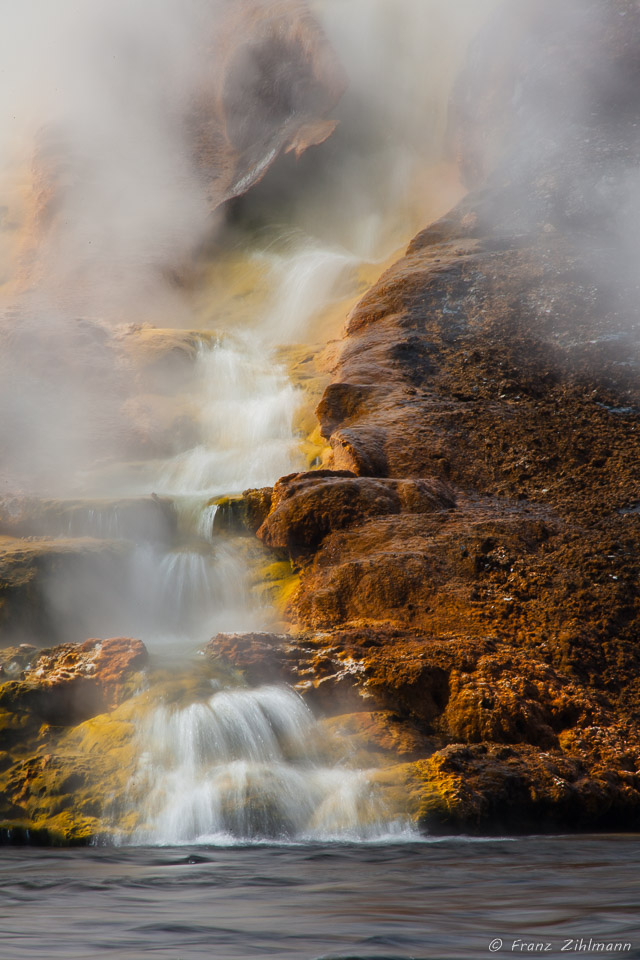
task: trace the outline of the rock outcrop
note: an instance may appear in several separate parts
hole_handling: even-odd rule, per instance
[[[318,23],[303,0],[279,0],[269,3],[256,0],[240,3],[227,2],[221,23],[212,39],[210,66],[194,99],[189,125],[198,164],[210,184],[210,198],[213,206],[244,193],[262,177],[281,151],[294,152],[299,156],[309,147],[324,142],[337,125],[328,115],[344,92],[346,81],[343,69]]]
[[[124,792],[136,759],[131,744],[135,729],[126,706],[141,683],[148,656],[142,642],[122,637],[100,641],[91,639],[82,644],[67,644],[41,651],[28,645],[0,650],[0,728],[3,736],[0,763],[0,842],[88,843],[104,829],[104,812],[119,791]]]
[[[40,651],[27,645],[22,645],[16,649],[6,648],[2,651],[0,705],[17,713],[23,713],[50,724],[72,726],[100,713],[114,709],[131,692],[127,684],[132,674],[141,670],[147,660],[147,651],[141,641],[123,638],[114,638],[105,640],[88,640],[81,644],[64,644],[48,650]]]
[[[640,124],[637,89],[640,10],[635,2],[506,5],[477,41],[457,88],[451,131],[471,191],[458,208],[414,238],[404,258],[384,274],[350,314],[334,376],[316,412],[333,454],[332,470],[286,477],[275,486],[271,510],[258,533],[264,542],[287,552],[301,579],[287,606],[298,631],[279,652],[252,647],[252,672],[258,655],[300,689],[325,685],[323,705],[330,713],[392,711],[396,723],[418,733],[424,759],[398,769],[406,803],[428,830],[516,831],[530,829],[636,828],[640,822],[640,656],[638,651],[640,507],[640,352],[634,259],[640,178],[636,161]],[[235,651],[218,642],[218,649],[244,668],[247,652],[237,641]],[[339,689],[348,673],[353,707],[345,706]]]

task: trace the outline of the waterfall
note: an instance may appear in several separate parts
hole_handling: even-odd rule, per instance
[[[126,538],[126,526],[122,520],[117,504],[103,509],[88,508],[84,511],[75,511],[68,519],[64,533],[70,537],[84,536],[102,539],[113,539],[117,540]]]
[[[201,511],[198,518],[197,529],[197,534],[207,541],[213,541],[213,527],[216,513],[218,508],[216,504],[207,504]]]
[[[291,841],[341,839],[361,840],[402,833],[403,825],[389,821],[366,772],[323,762],[320,730],[307,706],[291,689],[267,685],[256,689],[216,690],[208,700],[180,708],[161,706],[153,709],[138,731],[140,762],[134,780],[142,822],[133,836],[134,842],[176,844],[263,840]]]
[[[211,556],[189,550],[175,551],[162,557],[151,590],[152,601],[165,623],[175,630],[193,622],[197,623],[209,616],[211,630],[217,613],[225,611],[219,629],[224,629],[224,615],[233,616],[233,612],[249,608],[250,604],[244,586],[244,570],[240,557],[226,544],[218,544]]]
[[[130,558],[129,593],[128,602],[132,617],[138,617],[138,634],[151,648],[178,651],[192,649],[218,631],[248,630],[257,629],[261,621],[260,613],[251,602],[246,583],[246,568],[242,557],[229,542],[220,541],[211,545],[206,552],[185,548],[165,552],[149,547],[139,547]]]
[[[305,334],[308,326],[315,314],[332,302],[337,302],[354,289],[356,271],[361,261],[360,257],[345,250],[322,247],[307,241],[300,249],[295,246],[283,253],[268,249],[256,254],[257,260],[262,262],[268,267],[270,284],[274,292],[270,308],[266,315],[265,322],[273,341],[286,342]]]
[[[284,253],[266,250],[248,255],[265,267],[270,295],[247,329],[240,324],[217,339],[203,339],[197,352],[191,389],[199,410],[200,443],[154,467],[154,489],[173,499],[182,546],[162,553],[152,548],[137,551],[132,574],[132,593],[141,598],[145,631],[155,649],[173,650],[176,643],[222,631],[264,630],[265,618],[248,591],[245,561],[237,539],[219,537],[213,529],[216,496],[272,484],[280,476],[303,466],[293,424],[301,397],[282,366],[273,360],[273,345],[303,333],[314,314],[354,290],[356,257],[343,251],[300,245]],[[130,785],[129,813],[134,810],[139,825],[132,835],[122,836],[122,842],[170,844],[324,840],[363,840],[402,835],[405,826],[390,821],[368,771],[351,768],[340,750],[328,752],[326,732],[296,692],[284,686],[263,686],[256,689],[213,689],[208,700],[157,704],[139,715],[135,743],[139,761]]]
[[[271,484],[281,475],[301,464],[293,429],[293,420],[300,398],[283,368],[273,361],[270,350],[256,334],[212,343],[203,343],[199,348],[194,371],[194,390],[199,403],[201,443],[163,464],[155,484],[160,492],[181,495],[205,492],[210,496],[238,492],[250,486],[259,487]]]

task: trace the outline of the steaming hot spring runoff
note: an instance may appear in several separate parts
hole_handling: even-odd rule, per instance
[[[9,960],[258,958],[436,960],[538,952],[640,957],[640,317],[640,0],[24,0],[0,2],[0,956]]]

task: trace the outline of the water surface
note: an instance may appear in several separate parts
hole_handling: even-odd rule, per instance
[[[640,837],[615,836],[492,840],[443,839],[418,843],[382,844],[94,849],[70,850],[4,849],[0,869],[0,956],[5,960],[93,960],[99,958],[177,960],[247,960],[251,958],[393,960],[531,955],[526,943],[552,944],[544,956],[622,956],[640,959]],[[583,942],[632,944],[630,951],[575,950]],[[488,946],[500,937],[503,949],[491,953]],[[561,950],[566,941],[574,942],[567,951]]]

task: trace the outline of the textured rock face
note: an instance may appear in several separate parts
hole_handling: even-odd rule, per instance
[[[100,641],[91,639],[82,644],[65,644],[41,652],[27,645],[0,650],[0,729],[2,745],[0,752],[0,842],[21,842],[29,839],[46,843],[88,843],[104,827],[104,810],[114,798],[125,790],[136,755],[131,746],[134,730],[126,703],[138,687],[148,654],[142,642],[122,637]],[[117,711],[124,704],[123,713]]]
[[[313,553],[327,536],[334,531],[361,525],[366,518],[404,514],[429,514],[453,506],[453,496],[444,484],[422,480],[384,480],[356,477],[354,473],[334,471],[316,471],[283,478],[274,487],[270,512],[256,534],[269,546],[286,549],[293,560],[304,554]]]
[[[429,829],[501,830],[637,826],[640,815],[640,661],[638,657],[640,500],[640,366],[635,270],[638,173],[635,163],[640,125],[637,91],[640,7],[622,3],[509,4],[476,42],[457,90],[452,129],[472,191],[457,209],[416,237],[405,255],[365,296],[349,317],[333,380],[317,410],[322,430],[333,450],[334,472],[285,478],[275,487],[271,512],[258,533],[267,543],[287,550],[301,577],[288,611],[302,631],[297,669],[289,640],[286,675],[303,683],[310,665],[309,636],[317,632],[330,661],[348,661],[362,709],[389,711],[429,741],[428,757],[407,770],[406,793]],[[428,492],[428,508],[416,508],[398,495],[401,489]]]
[[[126,638],[114,638],[105,640],[88,640],[82,644],[66,644],[40,652],[24,644],[16,650],[4,650],[0,676],[4,682],[0,690],[0,704],[15,711],[27,713],[44,722],[60,726],[71,726],[98,714],[115,708],[130,692],[127,683],[135,672],[142,669],[147,659],[146,649],[140,641]],[[27,656],[31,657],[22,670],[18,669]],[[5,679],[17,673],[20,679]]]

